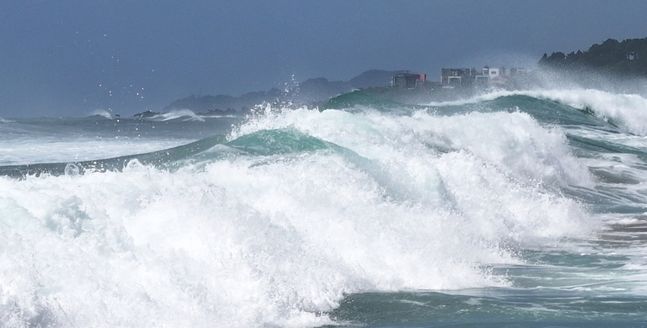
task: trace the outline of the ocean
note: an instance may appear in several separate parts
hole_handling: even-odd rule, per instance
[[[464,100],[409,105],[350,95],[336,108],[285,108],[267,105],[244,117],[202,117],[186,110],[145,119],[119,118],[104,112],[85,118],[0,119],[0,327],[613,327],[647,327],[647,98],[592,89],[495,91]]]

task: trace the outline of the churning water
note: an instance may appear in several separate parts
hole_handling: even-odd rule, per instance
[[[345,107],[322,110],[267,108],[247,118],[205,118],[183,111],[150,120],[117,119],[104,115],[81,119],[2,120],[0,124],[0,319],[3,326],[81,327],[114,326],[137,327],[383,326],[396,327],[441,326],[527,326],[640,327],[647,323],[647,98],[592,90],[497,92],[462,101],[411,106],[345,99]]]

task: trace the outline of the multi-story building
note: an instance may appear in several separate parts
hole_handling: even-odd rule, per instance
[[[441,80],[440,82],[443,87],[450,88],[480,87],[499,86],[505,86],[511,79],[527,72],[524,68],[513,68],[509,70],[504,67],[492,67],[486,66],[479,70],[472,68],[445,68],[441,69]]]
[[[462,87],[471,86],[474,79],[474,76],[478,74],[474,68],[442,68],[441,71],[441,83],[443,86],[458,87]]]
[[[412,73],[408,72],[403,72],[395,74],[392,79],[392,86],[396,88],[407,89],[412,89],[417,88],[423,86],[427,79],[427,75],[424,73]]]

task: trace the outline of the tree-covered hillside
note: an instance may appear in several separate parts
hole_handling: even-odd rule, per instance
[[[641,39],[630,39],[619,41],[613,39],[609,39],[600,44],[595,44],[585,51],[580,50],[566,54],[562,52],[554,52],[550,55],[544,54],[539,63],[540,66],[549,68],[565,70],[580,71],[584,71],[591,70],[599,72],[620,75],[647,76],[647,38]]]

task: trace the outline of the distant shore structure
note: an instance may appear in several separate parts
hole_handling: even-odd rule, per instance
[[[510,68],[485,66],[481,69],[471,68],[441,68],[440,82],[427,81],[427,73],[417,73],[406,71],[395,73],[392,78],[391,87],[399,89],[438,88],[450,89],[459,88],[475,88],[504,87],[510,84],[514,79],[525,76],[528,72],[526,68],[516,67]]]
[[[512,68],[484,66],[480,71],[474,68],[442,68],[440,80],[443,88],[485,87],[492,86],[504,86],[508,84],[511,79],[526,75],[528,71],[524,68],[516,67]]]
[[[421,87],[426,83],[427,79],[427,73],[412,73],[408,71],[400,72],[393,75],[392,82],[392,87],[403,89],[413,89]]]

